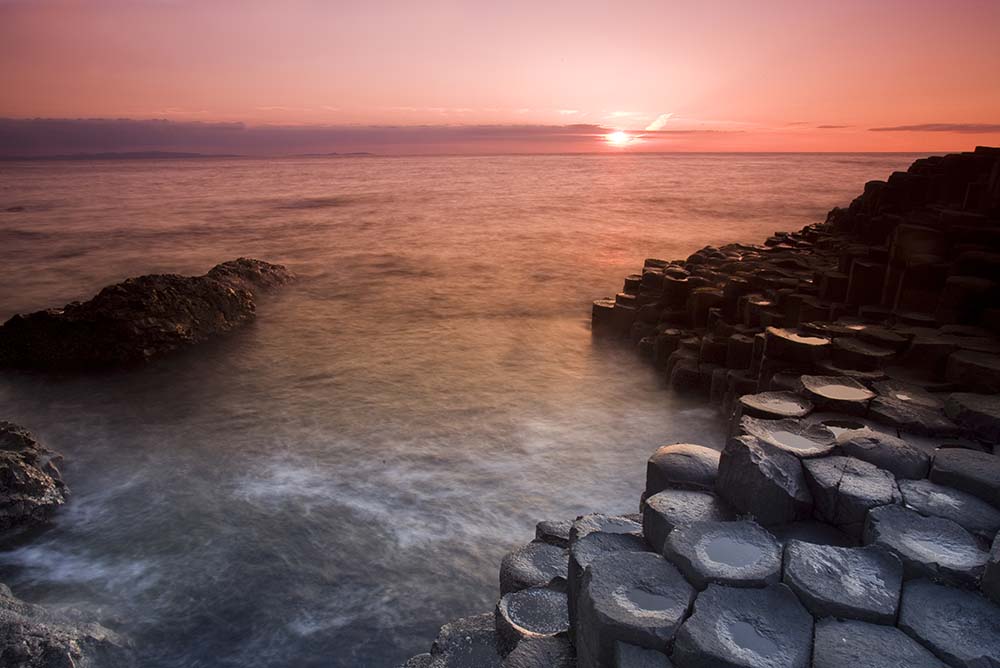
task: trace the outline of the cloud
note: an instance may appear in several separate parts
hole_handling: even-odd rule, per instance
[[[660,115],[644,129],[647,131],[657,131],[662,130],[672,116],[672,113],[665,113]]]
[[[869,131],[876,132],[947,132],[972,134],[989,133],[1000,133],[1000,124],[976,123],[930,123],[926,124],[908,125],[870,128]]]
[[[847,125],[817,125],[816,128],[819,129],[844,129],[852,126]]]
[[[573,109],[559,109],[558,112],[561,115],[574,115],[580,113],[579,110]]]

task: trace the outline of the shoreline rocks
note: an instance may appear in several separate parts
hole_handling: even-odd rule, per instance
[[[11,422],[0,421],[0,537],[4,537],[43,525],[66,500],[68,492],[58,467],[62,457],[40,444],[29,431]]]
[[[253,320],[256,314],[256,298],[261,293],[289,282],[294,277],[285,267],[247,258],[242,258],[217,265],[204,275],[193,277],[172,274],[139,276],[107,287],[87,302],[73,302],[61,308],[13,316],[0,327],[0,367],[61,371],[105,369],[139,364],[154,358],[204,341],[242,326]]]

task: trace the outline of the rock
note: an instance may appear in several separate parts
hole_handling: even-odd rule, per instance
[[[832,432],[821,425],[787,419],[781,420],[761,420],[750,417],[743,417],[740,421],[740,430],[742,434],[749,435],[776,448],[802,458],[820,457],[830,453],[834,449],[836,440]]]
[[[988,560],[981,583],[981,587],[984,593],[995,603],[1000,604],[1000,533],[993,541]]]
[[[575,636],[579,668],[594,668],[613,664],[616,642],[621,641],[652,649],[666,649],[687,613],[694,597],[694,591],[673,565],[654,553],[612,552],[595,558],[586,569],[578,607],[578,624]]]
[[[893,426],[898,429],[920,434],[947,436],[959,433],[958,427],[946,417],[943,411],[939,409],[929,408],[913,402],[888,396],[879,396],[871,402],[868,415],[873,419]]]
[[[574,652],[571,642],[566,638],[560,637],[553,638],[531,639],[521,641],[518,645],[503,661],[503,668],[576,668],[576,661]]]
[[[947,668],[932,653],[897,628],[854,620],[843,620],[828,618],[816,622],[814,641],[812,668]]]
[[[862,370],[843,367],[830,360],[822,360],[816,364],[816,368],[821,371],[826,375],[835,376],[846,376],[864,383],[871,383],[886,379],[888,375],[882,369],[870,370]]]
[[[553,583],[565,583],[567,579],[568,555],[565,549],[547,543],[532,542],[505,555],[501,562],[499,576],[501,595],[511,592],[534,587],[543,587]]]
[[[811,403],[791,392],[780,391],[778,392],[765,392],[742,396],[739,400],[742,414],[761,419],[802,418],[809,414],[813,408]]]
[[[442,626],[438,635],[433,644],[430,652],[432,659],[430,666],[434,668],[501,668],[502,661],[497,649],[497,640],[495,630],[495,618],[493,614],[486,613],[459,619]]]
[[[664,653],[656,650],[643,648],[632,644],[619,641],[615,646],[613,668],[672,668],[672,664]]]
[[[624,516],[607,515],[599,513],[594,513],[579,517],[571,525],[569,537],[571,545],[582,538],[592,533],[618,533],[642,536],[642,527],[640,523],[630,517]]]
[[[800,364],[811,364],[827,355],[830,345],[830,340],[823,337],[809,336],[804,336],[790,330],[773,327],[768,327],[765,331],[765,344],[764,353],[767,358]]]
[[[132,365],[203,341],[241,326],[255,319],[257,293],[288,282],[293,276],[283,267],[245,258],[219,264],[203,276],[146,275],[107,287],[86,303],[73,302],[61,308],[11,317],[0,329],[0,366],[57,370],[95,369]]]
[[[738,512],[747,514],[764,526],[778,525],[809,517],[812,511],[812,498],[807,485],[800,461],[796,456],[753,437],[746,436],[730,439],[722,453],[716,485],[717,493]]]
[[[967,350],[959,350],[949,355],[945,371],[945,376],[947,380],[957,385],[960,389],[971,392],[996,394],[1000,392],[1000,356],[992,354]]]
[[[801,381],[805,393],[818,409],[847,413],[855,415],[864,415],[867,411],[869,402],[877,395],[852,378],[845,376],[824,376],[802,375]]]
[[[976,586],[983,573],[988,556],[967,531],[957,524],[947,519],[936,517],[926,517],[914,511],[898,505],[879,507],[871,511],[865,524],[864,539],[866,544],[876,544],[892,550],[902,559],[905,573],[908,578],[928,577],[962,586]]]
[[[712,584],[699,595],[694,606],[694,611],[678,632],[672,657],[676,665],[690,668],[808,668],[812,645],[813,619],[786,585],[778,584],[762,589],[735,589]]]
[[[27,430],[10,422],[0,421],[0,533],[17,532],[41,525],[48,521],[57,508],[65,502],[68,492],[57,466],[62,458],[39,443]]]
[[[654,551],[661,553],[666,536],[675,528],[702,521],[721,521],[732,519],[732,511],[715,494],[694,490],[669,489],[647,498],[643,506],[643,534],[648,544]]]
[[[892,625],[895,621],[903,573],[902,563],[897,556],[879,547],[847,548],[790,541],[785,548],[782,581],[791,588],[814,617],[839,617]]]
[[[563,548],[569,548],[570,533],[573,522],[570,520],[544,520],[536,523],[536,540]]]
[[[536,587],[508,593],[502,596],[495,609],[495,627],[500,655],[506,656],[521,642],[525,640],[552,638],[562,635],[567,635],[569,626],[567,596],[565,592],[553,589]]]
[[[927,580],[916,580],[904,584],[900,609],[899,628],[929,649],[939,658],[950,666],[964,668],[988,668],[1000,665],[1000,608],[977,594],[933,583]]]
[[[929,477],[931,481],[958,489],[974,495],[1000,508],[1000,457],[982,452],[964,448],[945,448],[938,450],[934,458]]]
[[[832,361],[839,367],[864,371],[872,371],[882,368],[886,362],[892,359],[895,354],[893,350],[869,343],[855,337],[834,339],[832,346]]]
[[[669,534],[664,544],[663,551],[665,557],[678,567],[688,580],[698,589],[704,589],[711,583],[740,587],[761,587],[779,582],[782,562],[780,545],[772,535],[754,522],[746,521],[714,522],[706,521],[678,527]]]
[[[423,653],[414,656],[409,659],[398,668],[431,668],[433,659],[430,653]]]
[[[864,428],[862,429],[845,431],[837,437],[837,446],[845,455],[868,462],[891,473],[898,478],[911,479],[926,478],[930,465],[930,457],[924,452],[912,446],[902,439],[874,430]]]
[[[955,393],[948,396],[945,406],[945,413],[960,426],[969,431],[973,432],[978,438],[992,442],[1000,442],[1000,396],[968,393]]]
[[[807,481],[814,501],[816,514],[821,520],[834,524],[853,537],[861,536],[864,523],[869,510],[885,505],[899,503],[901,497],[892,474],[864,461],[847,457],[836,456],[804,461]]]
[[[572,545],[570,549],[567,592],[568,596],[568,612],[571,625],[570,632],[571,636],[575,634],[577,601],[582,584],[585,569],[596,558],[610,552],[642,552],[648,550],[646,543],[642,538],[633,534],[621,534],[596,532],[583,537]]]
[[[114,632],[92,621],[84,619],[77,613],[58,613],[44,607],[27,603],[13,596],[9,588],[0,583],[0,665],[16,668],[124,668],[136,665],[129,642]]]
[[[939,485],[928,480],[902,480],[898,483],[905,505],[926,516],[941,517],[951,520],[973,534],[991,541],[1000,529],[1000,511],[977,497],[947,486]]]
[[[771,532],[783,547],[793,540],[820,545],[830,545],[840,547],[852,547],[857,545],[858,541],[830,524],[814,520],[803,520],[771,528]]]
[[[892,398],[925,408],[935,410],[943,409],[944,403],[939,395],[929,392],[920,386],[895,380],[886,380],[873,383],[873,388],[879,395]]]
[[[666,489],[684,489],[711,490],[714,485],[719,465],[720,455],[718,451],[703,446],[690,444],[674,444],[660,447],[647,461],[646,490],[647,498]]]

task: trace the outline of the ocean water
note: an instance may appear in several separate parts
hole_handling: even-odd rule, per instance
[[[41,536],[0,550],[0,579],[26,600],[90,611],[135,640],[144,668],[392,666],[428,647],[442,622],[491,610],[498,595],[497,566],[503,553],[532,539],[534,522],[595,511],[636,512],[646,458],[658,444],[682,441],[722,446],[722,427],[710,409],[672,394],[628,349],[592,343],[589,328],[590,300],[614,293],[645,257],[680,258],[707,244],[761,241],[775,230],[795,230],[854,198],[866,181],[908,166],[913,155],[752,155],[742,154],[52,162],[0,163],[0,317],[86,298],[108,283],[151,272],[202,273],[218,262],[244,255],[287,264],[299,281],[261,300],[257,323],[236,334],[136,370],[83,376],[0,373],[0,417],[19,422],[65,456],[63,471],[73,498]]]

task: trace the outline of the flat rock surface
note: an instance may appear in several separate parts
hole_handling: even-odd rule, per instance
[[[536,523],[536,540],[560,547],[569,548],[570,534],[573,522],[572,520],[543,520]]]
[[[827,618],[817,622],[815,627],[812,668],[947,668],[944,664],[920,644],[895,627],[854,620],[842,620]]]
[[[480,615],[458,619],[441,627],[440,631],[431,648],[431,668],[501,668],[502,661],[497,649],[494,614],[486,613]]]
[[[865,461],[890,472],[898,478],[915,479],[926,478],[931,461],[929,455],[900,438],[881,432],[865,428],[864,429],[845,431],[837,436],[837,445],[842,454]]]
[[[984,570],[988,556],[968,532],[952,521],[938,517],[926,517],[913,510],[897,505],[875,508],[869,514],[865,527],[864,536],[866,544],[880,545],[896,553],[902,560],[907,577],[930,577],[963,586],[976,586]]]
[[[0,534],[20,531],[46,523],[53,513],[65,502],[68,492],[57,466],[61,457],[38,442],[29,431],[13,423],[0,420]]]
[[[978,594],[937,584],[923,579],[908,582],[904,585],[900,606],[899,628],[928,648],[948,665],[964,668],[989,668],[1000,665],[1000,608]]]
[[[694,490],[676,490],[664,490],[646,499],[643,508],[643,531],[646,541],[654,551],[661,552],[666,537],[675,527],[688,525],[694,522],[707,521],[721,521],[732,519],[732,512],[725,503],[713,493]]]
[[[660,447],[650,458],[647,464],[646,495],[650,496],[666,489],[689,489],[712,490],[718,470],[720,454],[717,450],[694,444],[675,444]]]
[[[981,587],[984,593],[992,600],[996,603],[1000,604],[1000,533],[993,541],[985,571],[981,583]]]
[[[800,379],[804,392],[816,406],[825,409],[861,414],[865,412],[870,401],[877,395],[853,378],[845,376],[827,376],[803,375]]]
[[[567,638],[558,637],[554,638],[547,638],[522,640],[514,650],[504,659],[503,668],[576,668],[576,661],[572,645]]]
[[[868,416],[872,419],[891,425],[899,429],[921,434],[949,436],[959,433],[959,427],[947,417],[941,408],[929,408],[921,404],[891,396],[879,396],[872,401],[869,407]],[[908,396],[901,392],[900,396]]]
[[[812,511],[812,499],[799,458],[792,454],[749,436],[730,439],[722,454],[716,488],[719,495],[729,503],[736,512],[747,514],[764,526],[778,525],[808,518]]]
[[[744,415],[767,419],[798,418],[804,417],[812,411],[813,407],[811,403],[795,393],[786,391],[764,392],[741,396],[739,400]]]
[[[971,533],[991,540],[1000,530],[1000,511],[988,503],[976,497],[956,489],[934,483],[928,480],[902,480],[898,482],[903,498],[904,504],[923,515],[941,517],[948,519],[958,524]]]
[[[495,613],[495,626],[498,638],[498,646],[502,654],[507,654],[523,640],[544,638],[567,634],[569,624],[566,592],[542,587],[535,587],[505,594],[498,602]]]
[[[678,632],[672,657],[676,665],[695,668],[735,667],[742,668],[805,668],[809,667],[813,630],[813,619],[787,586],[780,584],[761,589],[735,589],[712,584],[697,597],[693,612]]]
[[[643,537],[630,534],[604,533],[597,532],[583,537],[572,545],[569,552],[568,581],[568,605],[571,624],[575,624],[576,616],[576,603],[583,580],[584,570],[594,559],[607,553],[624,551],[633,552],[641,552],[649,550]]]
[[[836,440],[833,433],[820,424],[812,424],[789,419],[775,420],[764,420],[751,417],[743,417],[740,421],[740,433],[752,436],[777,448],[802,458],[817,457],[828,454],[833,450]]]
[[[832,616],[888,624],[895,623],[898,600],[902,583],[903,569],[900,559],[889,551],[878,547],[864,547],[846,548],[792,541],[785,547],[783,582],[791,588],[816,618]]]
[[[641,524],[630,517],[595,513],[581,516],[572,523],[569,535],[570,544],[592,533],[611,533],[630,534],[640,536],[642,532]]]
[[[967,393],[954,393],[949,395],[945,405],[945,413],[961,427],[972,432],[980,438],[996,443],[1000,441],[1000,396],[994,395]]]
[[[964,448],[941,448],[935,455],[929,477],[934,482],[953,487],[974,495],[1000,508],[1000,457],[982,452]]]
[[[678,567],[688,580],[699,589],[703,589],[711,583],[740,587],[761,587],[778,582],[780,578],[782,561],[780,544],[769,532],[754,522],[747,521],[715,522],[698,522],[677,528],[669,534],[663,548],[664,556]]]
[[[501,595],[510,592],[531,587],[545,586],[555,581],[563,581],[567,580],[568,555],[565,549],[544,542],[532,542],[505,555],[501,561],[499,577]]]
[[[814,500],[816,514],[823,520],[840,527],[851,535],[860,536],[861,528],[870,509],[899,502],[901,497],[892,474],[864,461],[848,457],[835,456],[804,461],[806,476]]]
[[[666,655],[658,650],[639,647],[628,643],[618,642],[615,647],[613,668],[672,668],[672,664]]]

